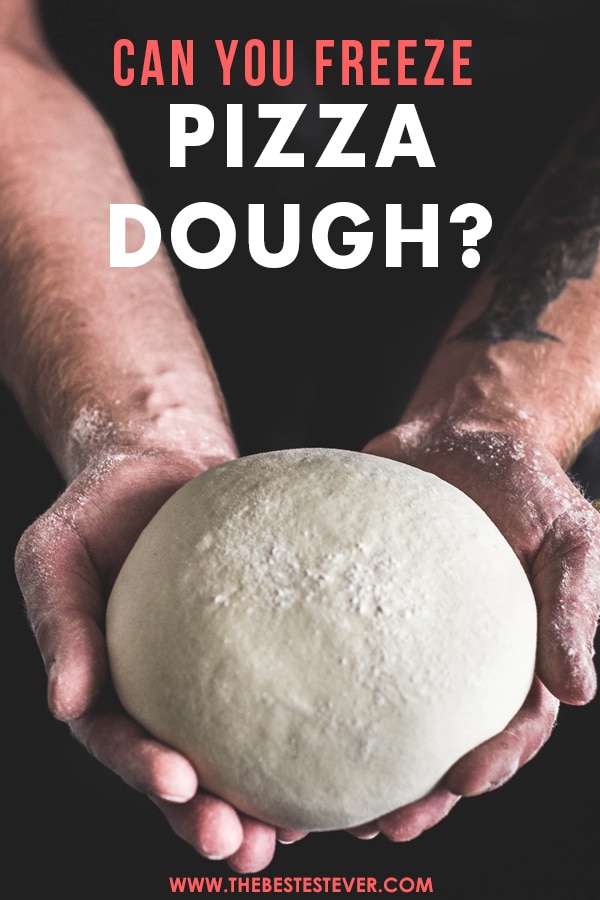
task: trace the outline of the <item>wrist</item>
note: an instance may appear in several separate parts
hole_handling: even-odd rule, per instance
[[[557,366],[537,365],[530,355],[547,353],[547,348],[509,347],[505,344],[471,349],[471,359],[465,364],[465,346],[458,343],[444,347],[445,366],[426,374],[413,399],[397,426],[407,435],[412,433],[414,442],[427,441],[431,435],[453,432],[467,435],[471,433],[500,433],[535,442],[566,468],[572,463],[585,441],[600,426],[600,412],[596,390],[586,390],[587,381],[572,382],[569,373]]]
[[[218,387],[207,370],[186,374],[164,368],[157,373],[122,384],[120,390],[109,390],[104,385],[104,393],[78,396],[77,401],[62,407],[54,423],[48,418],[42,436],[60,471],[69,483],[83,470],[108,456],[162,453],[184,457],[202,464],[207,459],[228,459],[238,455],[225,408]]]
[[[58,449],[53,453],[59,469],[68,483],[72,481],[82,470],[110,456],[128,455],[164,454],[186,458],[192,463],[196,462],[203,467],[207,459],[222,461],[237,456],[235,443],[229,431],[222,422],[179,408],[164,408],[156,419],[139,417],[126,422],[112,417],[103,409],[96,407],[84,407],[79,412],[61,438]]]

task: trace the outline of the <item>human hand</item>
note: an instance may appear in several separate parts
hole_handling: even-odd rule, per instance
[[[132,787],[150,796],[163,812],[173,830],[200,853],[210,858],[226,859],[232,868],[243,873],[263,868],[273,857],[276,839],[293,841],[302,835],[280,831],[237,813],[229,804],[198,790],[197,775],[187,759],[149,736],[119,705],[110,684],[104,629],[105,605],[112,583],[135,539],[159,507],[177,488],[204,469],[224,460],[220,458],[189,459],[175,453],[115,454],[85,468],[50,509],[25,531],[16,551],[17,575],[32,627],[48,673],[48,706],[56,718],[67,723],[73,734],[89,752]]]
[[[558,714],[559,702],[582,706],[593,698],[597,687],[593,645],[600,602],[600,518],[550,453],[530,438],[501,432],[441,427],[429,430],[404,424],[385,433],[367,444],[364,451],[415,465],[448,481],[470,496],[492,519],[514,549],[530,579],[538,607],[538,643],[535,679],[525,704],[502,733],[473,750],[454,765],[431,795],[353,831],[359,837],[370,837],[380,831],[393,840],[409,840],[436,824],[449,813],[460,797],[481,794],[505,783],[538,752],[550,735]]]

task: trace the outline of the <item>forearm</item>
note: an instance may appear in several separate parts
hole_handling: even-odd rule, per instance
[[[218,386],[202,341],[188,313],[167,255],[163,250],[143,268],[110,269],[108,215],[110,202],[141,202],[109,130],[93,108],[56,68],[47,69],[6,44],[0,46],[0,156],[4,163],[0,172],[0,307],[1,374],[17,398],[30,425],[45,442],[64,475],[70,479],[101,449],[116,451],[131,445],[163,447],[193,454],[231,455],[234,448]]]
[[[480,278],[436,352],[402,421],[412,424],[416,435],[444,423],[468,429],[509,430],[536,439],[564,465],[570,464],[584,440],[600,425],[600,267],[598,249],[600,234],[600,125],[597,110],[553,165],[514,220],[500,244],[496,258]]]

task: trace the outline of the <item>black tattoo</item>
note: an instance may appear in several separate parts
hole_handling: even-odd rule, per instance
[[[490,341],[494,343],[512,339],[533,342],[560,339],[539,329],[539,320],[547,306],[561,294],[570,278],[589,279],[596,262],[600,240],[600,124],[597,120],[581,134],[574,145],[574,156],[545,180],[500,244],[497,259],[491,271],[497,278],[492,295],[484,311],[458,334],[455,339]]]

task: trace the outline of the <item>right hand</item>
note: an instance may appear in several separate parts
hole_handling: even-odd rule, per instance
[[[48,705],[54,717],[68,724],[73,735],[91,754],[137,790],[149,795],[162,811],[174,831],[200,853],[212,859],[226,859],[234,871],[255,872],[268,864],[274,854],[276,839],[292,841],[303,835],[278,830],[237,813],[228,803],[198,790],[197,773],[185,757],[153,738],[123,711],[111,687],[104,629],[106,602],[118,571],[142,529],[171,494],[196,474],[226,460],[222,457],[187,458],[181,454],[158,452],[107,455],[81,472],[48,511],[27,528],[17,547],[16,570],[27,613],[48,674]]]

